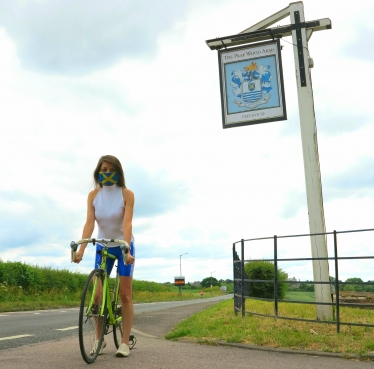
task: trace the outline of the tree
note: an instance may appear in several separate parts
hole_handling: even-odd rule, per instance
[[[364,289],[364,285],[358,284],[348,284],[350,285],[345,285],[345,286],[344,290],[351,291],[363,291]],[[363,283],[363,281],[361,278],[357,278],[356,277],[352,278],[348,278],[345,282],[358,283]]]
[[[217,279],[209,276],[209,277],[203,279],[200,284],[204,288],[208,288],[212,285],[213,286],[218,286],[220,285]]]
[[[374,285],[366,285],[364,289],[366,292],[374,292]],[[374,283],[374,281],[368,280],[367,283]]]
[[[314,286],[313,284],[305,283],[300,283],[300,285],[299,289],[306,292],[313,292],[314,290]]]
[[[244,267],[247,279],[258,280],[274,280],[274,263],[267,261],[250,261]],[[267,298],[274,298],[274,282],[249,282],[249,292],[250,296],[256,297]],[[289,286],[285,283],[278,283],[277,288],[278,299],[283,299]],[[287,274],[278,268],[277,273],[278,281],[283,281],[287,280]]]

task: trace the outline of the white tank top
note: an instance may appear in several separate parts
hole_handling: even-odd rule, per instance
[[[125,207],[123,197],[122,188],[116,185],[111,186],[103,186],[98,192],[93,202],[93,205],[95,209],[95,216],[98,227],[98,233],[97,238],[110,238],[123,239],[123,223]],[[118,246],[118,243],[108,243],[108,247],[113,247]],[[131,238],[131,242],[135,242],[132,234]]]

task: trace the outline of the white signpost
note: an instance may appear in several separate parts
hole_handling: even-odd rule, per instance
[[[308,51],[308,41],[314,31],[331,29],[331,22],[328,18],[307,22],[305,21],[303,4],[301,1],[292,3],[287,7],[238,34],[206,41],[209,47],[214,50],[279,38],[287,36],[292,36],[293,43],[300,122],[303,153],[310,233],[314,234],[325,233],[325,225],[321,178],[318,150],[317,135],[314,107],[313,92],[311,82],[310,68],[314,66]],[[329,282],[329,269],[328,260],[313,260],[313,269],[315,288],[315,298],[317,303],[331,303],[331,294]],[[326,235],[319,235],[311,237],[311,250],[312,258],[328,258]],[[317,305],[317,320],[333,320],[333,314],[331,305]],[[291,20],[291,25],[271,28],[267,28],[288,16]],[[326,282],[321,285],[317,282]]]

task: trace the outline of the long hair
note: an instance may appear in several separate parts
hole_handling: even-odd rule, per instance
[[[105,162],[109,163],[113,165],[116,172],[118,173],[119,179],[116,185],[120,187],[122,187],[126,188],[125,181],[124,171],[120,162],[117,158],[111,155],[105,155],[100,158],[94,171],[93,176],[95,188],[103,187],[103,186],[99,181],[99,174],[101,167],[102,163]]]

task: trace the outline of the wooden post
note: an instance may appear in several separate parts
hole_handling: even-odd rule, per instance
[[[320,167],[319,160],[317,137],[316,121],[315,116],[313,94],[310,71],[310,61],[308,49],[308,44],[306,28],[301,26],[305,22],[303,2],[297,2],[291,3],[289,7],[291,23],[295,27],[292,31],[292,35],[296,73],[300,122],[303,153],[309,222],[310,233],[326,233],[325,224]],[[320,235],[318,236],[311,236],[311,244],[312,258],[328,258],[326,235]],[[313,260],[313,268],[314,282],[329,282],[329,269],[328,260]],[[330,284],[314,284],[316,302],[331,303]],[[332,320],[333,316],[333,311],[332,306],[326,305],[317,305],[317,319],[322,320]]]

